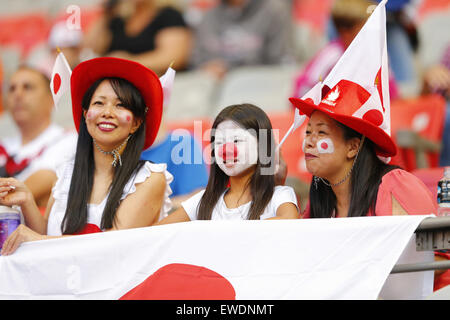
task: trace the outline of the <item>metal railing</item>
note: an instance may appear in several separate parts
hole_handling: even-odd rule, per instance
[[[430,217],[423,220],[419,225],[415,232],[416,234],[416,251],[425,251],[448,250],[450,249],[450,216],[445,216],[443,217]],[[445,261],[438,261],[427,263],[401,264],[395,265],[390,274],[398,273],[413,272],[432,270],[441,270],[450,269],[450,260]]]

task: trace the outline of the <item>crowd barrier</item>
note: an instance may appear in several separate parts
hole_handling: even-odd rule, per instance
[[[415,231],[416,237],[416,251],[450,250],[450,216],[444,216],[442,217],[432,217],[424,219],[419,225]],[[450,260],[440,261],[428,263],[408,264],[401,264],[395,265],[391,272],[392,273],[400,273],[433,270],[450,269]]]

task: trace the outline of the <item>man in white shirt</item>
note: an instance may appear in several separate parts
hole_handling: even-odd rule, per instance
[[[27,66],[21,66],[11,77],[6,95],[6,107],[19,130],[19,135],[8,137],[0,137],[0,177],[13,177],[22,181],[29,187],[34,196],[38,206],[42,208],[46,206],[53,185],[56,180],[55,170],[67,157],[75,152],[77,137],[75,130],[68,130],[51,123],[51,118],[53,107],[53,99],[50,91],[49,80],[44,74],[37,70]]]

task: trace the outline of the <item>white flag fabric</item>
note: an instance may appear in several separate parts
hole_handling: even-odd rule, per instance
[[[296,108],[295,110],[293,123],[281,141],[278,146],[279,149],[285,141],[289,135],[302,125],[306,118],[306,115],[300,115],[300,111]],[[302,100],[311,99],[315,103],[313,104],[318,104],[320,102],[321,98],[321,92],[323,85],[320,81],[301,98]]]
[[[426,216],[391,216],[339,219],[325,219],[246,221],[198,221],[61,238],[24,243],[11,256],[0,256],[0,299],[170,299],[174,300],[213,299],[223,300],[230,299],[272,300],[285,299],[377,299],[393,267],[413,239],[414,232],[418,225]],[[432,292],[433,271],[430,277],[420,277],[408,281],[417,283],[413,291],[404,292],[410,299],[419,299]],[[414,245],[409,253],[416,262],[432,261],[433,255],[417,252]],[[389,297],[402,299],[402,293],[397,287],[397,294]]]
[[[169,103],[173,86],[175,78],[176,72],[175,70],[170,67],[169,67],[164,75],[160,77],[160,81],[163,89],[163,106],[167,106]]]
[[[358,84],[370,92],[372,96],[352,115],[356,117],[376,119],[379,124],[378,126],[382,129],[389,135],[391,130],[390,117],[389,76],[386,33],[386,12],[385,5],[388,0],[384,0],[379,3],[362,28],[333,68],[322,83],[332,89],[341,79],[349,80]]]
[[[371,122],[383,130],[390,136],[391,127],[390,120],[390,107],[389,88],[388,61],[386,35],[386,11],[385,7],[387,0],[383,0],[377,6],[359,32],[333,68],[323,82],[319,82],[312,90],[319,95],[318,101],[313,99],[316,106],[329,90],[342,80],[347,80],[355,83],[367,90],[370,94],[370,98],[359,108],[351,116],[364,119]],[[390,158],[380,157],[382,161],[389,162]],[[302,100],[309,98],[305,95]]]
[[[70,94],[70,86],[71,70],[69,65],[63,53],[61,52],[57,55],[53,69],[51,78],[50,87],[52,94],[55,107],[57,109],[68,92]]]

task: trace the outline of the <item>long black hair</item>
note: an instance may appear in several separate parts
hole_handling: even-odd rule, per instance
[[[144,162],[139,159],[145,142],[145,118],[146,108],[144,100],[142,96],[136,87],[126,80],[119,78],[103,78],[96,81],[85,93],[82,100],[82,107],[86,112],[89,108],[90,102],[95,91],[102,81],[107,80],[109,81],[113,89],[124,106],[133,113],[134,117],[142,120],[142,124],[130,137],[122,154],[122,166],[116,166],[114,169],[114,175],[109,190],[109,194],[102,217],[101,224],[101,229],[107,229],[112,227],[114,223],[117,209],[120,204],[120,199],[122,195],[124,187],[129,180],[131,176],[141,168]],[[73,234],[79,232],[84,227],[87,222],[88,212],[88,204],[92,191],[95,167],[93,149],[93,141],[91,136],[88,132],[84,116],[81,116],[74,166],[65,215],[61,226],[62,234]]]
[[[389,165],[380,160],[376,154],[375,144],[370,140],[366,138],[362,142],[360,149],[352,170],[350,178],[350,193],[351,191],[350,205],[348,213],[348,217],[366,216],[370,211],[375,212],[376,203],[379,186],[384,175],[391,170],[398,168],[397,166]],[[309,198],[310,202],[310,218],[328,218],[332,216],[334,210],[337,210],[336,205],[337,200],[332,188],[319,179],[314,182],[314,177],[311,185]],[[338,122],[337,123],[343,131],[344,140],[347,141],[355,137],[361,139],[362,135],[354,130]]]
[[[245,129],[253,131],[257,135],[258,143],[258,159],[254,173],[248,183],[252,199],[251,206],[248,214],[247,219],[252,220],[259,219],[265,208],[270,201],[274,192],[275,182],[273,173],[275,165],[274,139],[270,120],[264,111],[255,105],[249,104],[242,104],[238,105],[232,105],[225,108],[218,114],[212,126],[211,141],[211,145],[212,149],[211,154],[212,161],[208,183],[198,207],[198,220],[210,220],[214,209],[220,197],[226,190],[229,178],[220,168],[215,161],[214,146],[215,137],[214,134],[215,130],[220,123],[226,120],[232,120]]]

